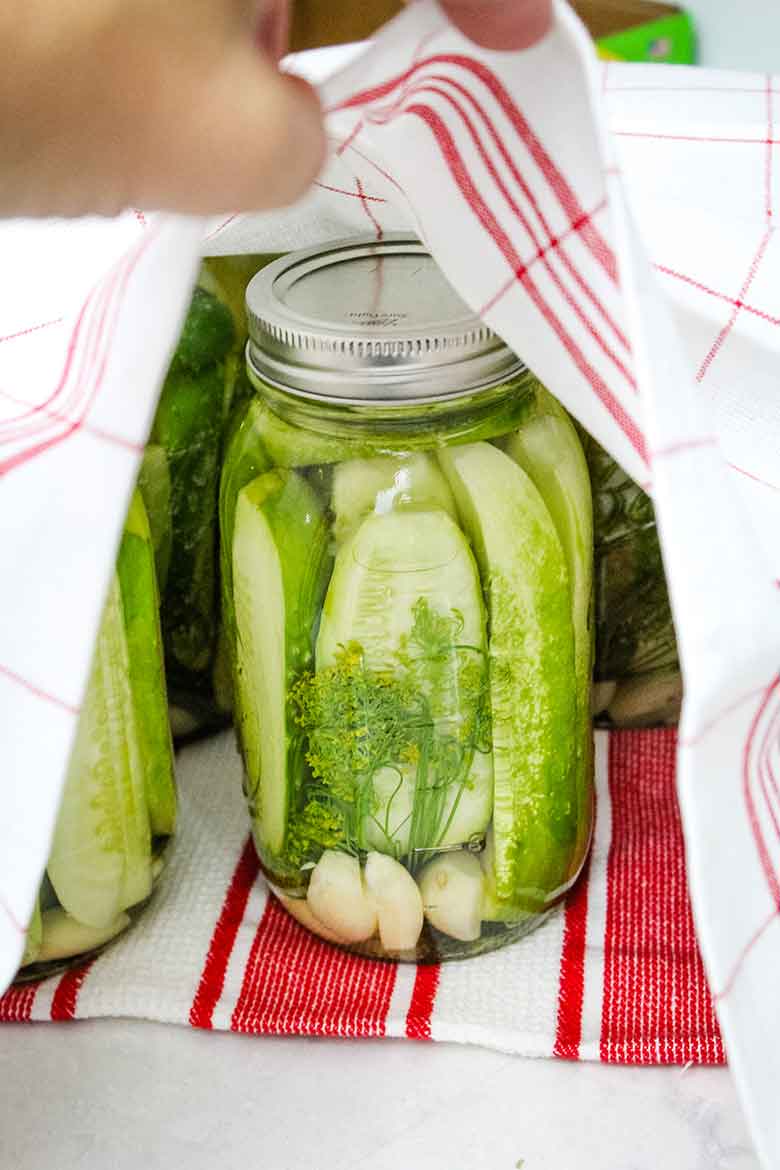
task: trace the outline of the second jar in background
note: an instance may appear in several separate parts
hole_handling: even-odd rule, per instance
[[[18,979],[37,979],[90,957],[124,932],[144,909],[163,870],[168,843],[176,830],[177,802],[162,653],[153,544],[147,516],[140,494],[135,492],[128,513],[95,644],[89,681],[80,713],[46,869],[26,936],[26,946]]]

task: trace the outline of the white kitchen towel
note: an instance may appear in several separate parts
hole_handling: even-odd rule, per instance
[[[675,793],[675,731],[661,729],[596,734],[596,822],[592,853],[585,871],[562,907],[522,943],[463,962],[414,966],[369,960],[342,952],[308,933],[284,911],[258,875],[258,861],[247,832],[239,758],[231,732],[183,750],[179,757],[182,814],[160,886],[138,925],[96,959],[41,982],[19,984],[0,996],[0,1022],[61,1021],[110,1016],[149,1018],[175,1024],[253,1034],[431,1039],[477,1044],[524,1055],[629,1063],[721,1063],[725,1056],[695,936],[687,892],[681,824]]]
[[[514,347],[566,405],[655,497],[687,685],[677,771],[697,927],[731,1058],[766,1165],[780,1163],[780,1126],[775,1087],[780,1081],[780,1024],[774,988],[780,961],[780,784],[777,779],[780,645],[778,444],[780,425],[773,372],[778,346],[778,186],[777,84],[770,78],[659,67],[602,66],[569,8],[557,4],[555,29],[540,45],[520,54],[479,51],[449,26],[433,0],[418,0],[322,88],[333,155],[313,194],[288,213],[213,223],[129,214],[114,222],[10,223],[1,229],[0,462],[5,565],[0,594],[5,621],[0,632],[0,695],[6,812],[0,827],[0,978],[9,979],[16,965],[48,841],[89,664],[91,645],[129,490],[201,250],[283,249],[359,230],[410,227],[421,235],[460,294]]]

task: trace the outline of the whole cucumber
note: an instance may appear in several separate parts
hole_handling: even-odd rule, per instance
[[[195,287],[190,305],[171,364],[171,368],[195,373],[224,359],[234,344],[235,332],[234,320],[230,310],[218,297],[201,287]]]
[[[166,450],[171,484],[171,545],[168,575],[162,599],[162,617],[167,665],[173,680],[179,677],[197,686],[197,676],[208,669],[213,654],[216,631],[216,539],[219,457],[221,440],[223,384],[220,368],[213,364],[196,375],[180,369],[170,372],[165,382],[151,437]]]

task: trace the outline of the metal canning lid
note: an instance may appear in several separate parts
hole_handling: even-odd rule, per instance
[[[411,236],[393,234],[378,242],[374,237],[356,237],[288,254],[266,266],[249,282],[246,297],[250,339],[246,350],[249,365],[259,377],[296,394],[336,402],[404,402],[460,396],[518,374],[525,368],[515,354],[468,308],[448,282],[422,243]]]

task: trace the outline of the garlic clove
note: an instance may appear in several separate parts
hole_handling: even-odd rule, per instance
[[[307,894],[308,907],[316,919],[345,943],[353,943],[366,940],[375,933],[377,925],[377,910],[363,880],[359,860],[355,857],[337,850],[326,850],[312,871]]]
[[[484,884],[483,870],[477,857],[465,851],[445,853],[433,859],[424,869],[420,879],[420,888],[425,916],[436,929],[453,938],[466,942],[478,939],[481,933],[482,907]]]
[[[380,938],[383,948],[389,952],[403,952],[415,949],[423,924],[423,911],[420,891],[413,877],[401,864],[389,856],[376,852],[370,852],[365,867],[365,881],[376,907]]]
[[[341,944],[345,941],[322,923],[314,914],[305,898],[297,897],[290,897],[274,889],[275,894],[287,912],[299,922],[305,928],[327,941],[336,944]]]

